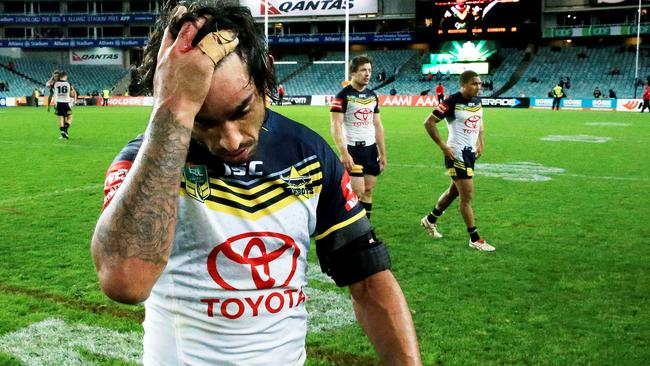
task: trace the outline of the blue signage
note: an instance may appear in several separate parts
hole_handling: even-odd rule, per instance
[[[155,15],[150,13],[128,14],[119,14],[83,15],[4,15],[0,16],[0,25],[48,25],[71,24],[112,24],[155,23],[156,19]]]
[[[325,34],[315,35],[297,34],[299,35],[287,36],[279,36],[269,35],[269,44],[275,45],[282,44],[318,44],[327,43],[331,44],[336,43],[344,43],[345,39],[343,34]],[[413,33],[402,33],[385,33],[381,34],[369,33],[355,33],[350,36],[350,42],[355,43],[395,42],[413,42],[414,38]]]
[[[111,47],[124,48],[145,46],[148,39],[147,37],[131,37],[129,38],[113,38],[91,39],[82,39],[78,38],[70,39],[28,39],[0,39],[0,48],[35,48],[39,49],[52,48],[66,48],[64,49],[77,48],[106,47]]]

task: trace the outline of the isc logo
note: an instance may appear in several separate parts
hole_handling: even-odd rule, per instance
[[[224,163],[225,172],[224,173],[225,176],[247,176],[245,175],[254,176],[259,176],[263,175],[262,168],[263,161],[251,161],[250,163],[234,166],[232,166]]]

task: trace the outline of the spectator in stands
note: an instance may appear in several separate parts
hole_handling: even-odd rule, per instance
[[[552,89],[553,101],[552,106],[552,110],[560,110],[561,99],[566,96],[562,87],[559,83]]]
[[[451,74],[449,70],[448,69],[445,75],[445,80],[448,81],[451,79]]]
[[[7,69],[10,71],[14,72],[16,67],[15,63],[13,61],[9,61],[7,65]]]
[[[614,90],[613,89],[609,89],[609,98],[616,99],[617,99],[617,96]]]
[[[643,94],[642,99],[643,97],[643,102],[642,106],[641,113],[647,108],[648,108],[650,114],[650,84],[647,84],[645,88]]]
[[[4,81],[0,81],[0,92],[4,92],[6,88],[6,83]]]
[[[104,88],[102,92],[102,98],[103,98],[102,102],[102,106],[107,106],[109,101],[110,96],[110,92],[108,88]]]
[[[593,97],[596,98],[600,98],[602,95],[602,93],[598,86],[596,86],[593,92]]]
[[[532,77],[527,80],[532,83],[536,83],[540,81],[539,80],[537,77]]]
[[[619,68],[615,67],[610,71],[610,75],[620,75],[621,72]]]
[[[437,84],[435,91],[438,99],[438,103],[441,103],[444,99],[445,95],[445,90],[444,86],[440,83]]]
[[[581,53],[578,53],[577,57],[580,59],[584,59],[588,58],[588,55],[583,52],[579,52]]]
[[[565,88],[568,89],[572,88],[571,87],[571,80],[569,76],[566,76]]]
[[[395,96],[397,93],[396,89],[394,87],[390,89],[389,93],[391,96]]]
[[[428,82],[432,81],[433,77],[432,73],[429,71],[427,74],[427,81],[430,81]]]
[[[436,74],[436,81],[441,81],[442,79],[442,73],[439,69]]]

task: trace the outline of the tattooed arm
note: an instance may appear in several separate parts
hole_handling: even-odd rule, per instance
[[[99,219],[92,239],[91,250],[102,290],[111,298],[119,302],[130,303],[142,302],[148,297],[153,286],[164,269],[170,255],[175,231],[181,170],[185,162],[195,116],[198,112],[209,90],[211,77],[214,67],[212,61],[198,50],[191,47],[191,41],[206,20],[201,18],[194,23],[186,21],[175,40],[166,29],[162,40],[154,82],[154,106],[142,146],[128,175]],[[176,17],[186,10],[180,7]]]

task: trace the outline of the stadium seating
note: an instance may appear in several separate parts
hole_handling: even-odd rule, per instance
[[[10,62],[14,62],[16,71],[21,73],[37,81],[38,84],[8,70],[4,67],[0,68],[0,81],[8,81],[10,88],[9,92],[0,92],[0,96],[20,96],[31,95],[34,89],[43,87],[45,83],[51,76],[52,70],[65,70],[68,74],[70,82],[77,90],[80,95],[88,95],[94,90],[101,90],[112,87],[127,74],[127,70],[120,66],[106,65],[64,65],[28,59],[14,59],[4,56],[0,58],[0,64],[6,65]]]

